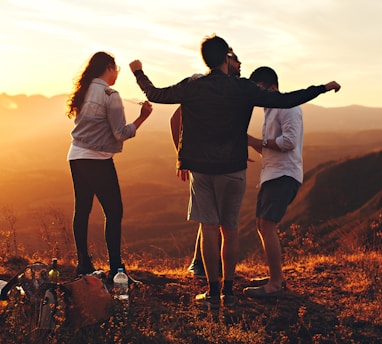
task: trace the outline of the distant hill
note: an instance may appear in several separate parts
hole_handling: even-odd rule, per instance
[[[370,231],[371,220],[375,220],[382,215],[382,149],[365,155],[324,163],[305,174],[305,180],[295,200],[289,208],[282,224],[285,228],[294,222],[305,228],[309,228],[319,235],[326,244],[323,248],[341,247],[345,245],[352,246],[367,236],[366,231]]]
[[[378,129],[382,128],[382,108],[373,108],[354,105],[350,106],[334,108],[327,108],[307,103],[302,105],[304,117],[304,128],[305,132],[341,132],[364,131],[372,129]]]
[[[13,135],[17,135],[16,129],[23,131],[32,127],[34,134],[48,130],[53,131],[62,131],[61,125],[66,126],[68,123],[71,128],[73,121],[68,119],[65,115],[67,95],[58,95],[50,98],[40,95],[27,96],[23,95],[10,96],[4,93],[0,95],[0,120],[2,124],[0,131],[2,135],[11,131]],[[149,120],[145,123],[145,127],[151,130],[169,130],[169,120],[178,105],[169,105],[155,104],[153,112]],[[124,103],[126,118],[128,122],[132,122],[139,115],[140,107],[138,100],[132,99],[124,99]]]
[[[331,224],[322,230],[322,238],[343,239],[341,233],[350,233],[361,222],[365,223],[376,214],[368,211],[370,207],[378,208],[378,193],[366,193],[368,183],[371,189],[379,185],[376,177],[371,178],[372,171],[378,171],[378,158],[372,159],[374,152],[382,151],[382,122],[381,109],[354,106],[343,108],[326,108],[303,104],[305,125],[304,152],[305,182],[298,197],[288,211],[286,220],[301,223],[317,222],[317,231],[321,231],[321,225]],[[49,98],[40,95],[32,96],[19,95],[12,96],[2,93],[0,97],[0,217],[0,232],[7,229],[7,223],[1,217],[1,210],[4,205],[10,205],[15,211],[18,241],[32,252],[45,246],[40,237],[40,231],[46,224],[45,220],[58,213],[63,216],[64,227],[70,230],[73,206],[72,184],[66,156],[70,142],[70,132],[74,122],[65,117],[65,94]],[[186,221],[186,212],[188,200],[188,184],[180,181],[175,175],[175,153],[170,136],[169,119],[177,105],[154,105],[154,113],[139,130],[135,138],[125,142],[123,152],[115,156],[125,208],[123,227],[124,245],[129,252],[149,251],[169,255],[184,255],[192,253],[197,226]],[[256,161],[248,165],[247,190],[242,207],[240,223],[241,257],[260,249],[255,227],[255,206],[261,159],[254,151],[250,149],[250,157]],[[89,239],[96,252],[104,250],[103,216],[96,201],[91,215]],[[125,101],[127,121],[134,121],[139,111],[137,101],[133,99]],[[329,200],[337,200],[333,195],[343,196],[332,206],[338,210],[320,208],[320,201],[328,202],[322,193],[327,185],[331,186]],[[263,110],[256,107],[251,124],[251,133],[260,132],[263,115]],[[356,184],[363,178],[365,192],[361,194]],[[347,168],[337,167],[340,163],[349,164]],[[356,174],[364,163],[364,173]],[[340,188],[340,181],[349,183]],[[336,176],[340,176],[337,184],[333,182]],[[349,202],[342,204],[344,198]],[[344,194],[343,187],[348,193]]]
[[[302,105],[304,116],[304,128],[306,133],[315,132],[347,132],[362,131],[376,129],[382,129],[382,108],[373,108],[354,105],[345,107],[331,108],[327,108],[307,103]],[[19,125],[24,129],[30,127],[34,123],[39,122],[40,127],[35,127],[36,131],[48,128],[50,124],[57,122],[68,121],[64,116],[66,105],[67,95],[58,95],[50,98],[40,95],[27,96],[23,95],[10,96],[3,92],[0,96],[0,120],[7,117],[7,121],[12,121],[12,129],[16,124]],[[152,115],[145,125],[146,128],[152,130],[169,130],[169,119],[178,105],[154,104],[154,111]],[[138,100],[134,99],[124,99],[125,110],[128,121],[134,120],[139,112]],[[255,108],[250,127],[251,132],[260,132],[261,126],[263,119],[263,112],[261,108]],[[6,129],[2,124],[0,133],[4,133]]]

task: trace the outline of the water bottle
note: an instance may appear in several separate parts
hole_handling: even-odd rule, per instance
[[[60,274],[57,266],[57,258],[53,258],[52,261],[52,267],[48,274],[50,282],[54,283],[58,283]]]
[[[128,276],[124,273],[123,268],[118,268],[118,273],[114,276],[113,280],[114,286],[114,293],[117,298],[121,300],[128,300],[129,297],[128,292],[129,285],[128,284]]]

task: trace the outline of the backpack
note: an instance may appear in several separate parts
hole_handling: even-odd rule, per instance
[[[26,266],[25,269],[15,274],[2,288],[0,296],[1,300],[8,300],[14,286],[17,293],[15,297],[20,298],[21,302],[15,304],[17,305],[21,304],[28,309],[27,313],[30,317],[31,331],[38,329],[52,330],[55,326],[55,317],[57,306],[57,299],[53,290],[54,290],[55,284],[50,283],[48,276],[49,266],[41,262],[35,262]]]
[[[21,294],[26,296],[29,300],[35,301],[35,297],[39,290],[42,286],[50,283],[48,276],[49,266],[43,263],[39,262],[35,262],[31,264],[26,266],[24,270],[17,273],[9,280],[1,290],[0,296],[1,300],[8,300],[8,294],[13,286],[17,286]]]
[[[14,286],[19,292],[20,296],[25,298],[32,310],[31,330],[53,330],[57,324],[56,315],[59,310],[64,312],[65,317],[65,321],[62,325],[72,327],[76,329],[107,320],[110,316],[113,308],[112,298],[105,285],[99,277],[87,275],[68,283],[58,284],[49,282],[48,274],[50,267],[42,262],[36,262],[29,265],[22,271],[16,274],[1,290],[1,300],[7,300],[9,293]]]

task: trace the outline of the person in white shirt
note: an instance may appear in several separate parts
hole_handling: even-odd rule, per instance
[[[243,290],[244,294],[250,297],[274,297],[281,296],[285,282],[282,270],[281,245],[277,232],[277,225],[285,214],[288,206],[294,199],[303,181],[303,163],[302,158],[303,136],[303,128],[302,111],[300,105],[289,109],[278,109],[264,108],[264,122],[262,132],[263,139],[258,139],[248,135],[248,144],[262,155],[262,168],[260,178],[260,189],[258,196],[256,210],[256,222],[258,231],[269,267],[270,277],[251,281],[253,285]],[[278,78],[276,72],[268,67],[259,67],[251,74],[250,79],[263,89],[278,91]]]

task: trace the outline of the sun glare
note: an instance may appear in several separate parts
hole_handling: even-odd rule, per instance
[[[12,100],[8,99],[1,98],[0,101],[0,108],[3,108],[9,110],[16,110],[18,107],[18,105],[14,102]]]

